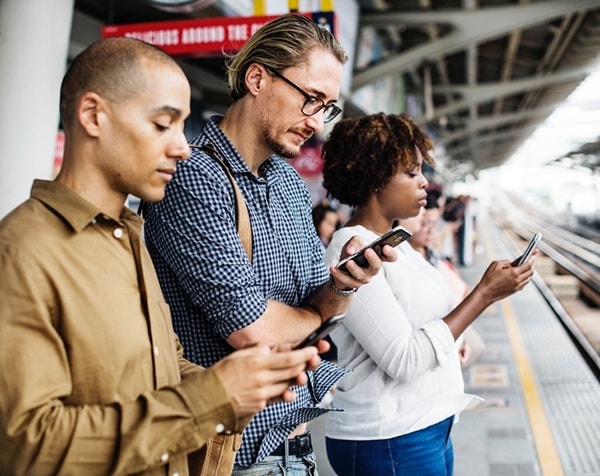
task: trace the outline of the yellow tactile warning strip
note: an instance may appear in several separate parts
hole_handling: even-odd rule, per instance
[[[501,302],[506,327],[517,371],[520,381],[533,435],[541,471],[543,476],[563,476],[564,474],[557,448],[536,383],[534,375],[512,306],[507,299]]]
[[[520,382],[533,436],[542,476],[564,476],[564,472],[550,425],[539,393],[534,374],[526,348],[524,344],[514,311],[509,299],[505,299],[500,302],[507,332],[514,359],[516,369]],[[492,259],[496,259],[490,236],[487,227],[483,230],[484,238],[487,243],[486,247]]]

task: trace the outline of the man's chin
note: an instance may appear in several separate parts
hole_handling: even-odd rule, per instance
[[[274,152],[274,153],[283,158],[288,159],[293,159],[297,158],[300,154],[302,145],[294,147],[286,146],[279,144],[272,143],[271,148]]]
[[[288,160],[292,160],[298,158],[300,155],[300,153],[296,153],[292,154],[288,154],[286,155],[280,154],[281,157]]]
[[[164,187],[160,189],[156,189],[145,191],[140,198],[142,201],[147,202],[157,202],[163,199],[165,195],[165,189]]]

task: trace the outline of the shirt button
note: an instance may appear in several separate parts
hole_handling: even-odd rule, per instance
[[[169,458],[169,454],[166,452],[160,456],[160,458],[161,462],[165,463],[168,462]]]
[[[172,476],[180,476],[178,472],[175,472],[175,474],[174,472]]]
[[[159,354],[159,350],[158,346],[154,346],[153,348],[153,352],[155,356],[158,356]]]
[[[120,228],[115,228],[113,232],[113,236],[118,239],[120,239],[123,235],[123,230]]]
[[[220,434],[221,433],[225,430],[225,426],[221,423],[220,423],[216,425],[215,430],[216,432]]]

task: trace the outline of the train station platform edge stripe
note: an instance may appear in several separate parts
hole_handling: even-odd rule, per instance
[[[553,435],[536,382],[534,374],[513,308],[508,298],[500,301],[506,328],[522,390],[529,419],[542,476],[564,476],[564,471]],[[486,248],[491,260],[497,259],[495,255],[491,236],[488,228],[484,228],[482,236],[486,243]]]
[[[509,300],[502,300],[502,305],[504,320],[514,358],[516,369],[518,373],[529,418],[542,475],[547,476],[563,476],[564,473],[552,431],[546,415],[528,355],[521,335],[516,317]]]

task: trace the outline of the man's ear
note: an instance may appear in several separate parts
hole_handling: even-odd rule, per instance
[[[257,63],[252,63],[246,71],[245,77],[245,81],[249,94],[255,95],[262,89],[263,85],[262,81],[265,79],[268,74],[263,66]]]
[[[99,136],[100,117],[105,106],[103,99],[96,93],[91,92],[86,92],[79,100],[77,112],[77,119],[82,128],[91,136],[95,137]]]

